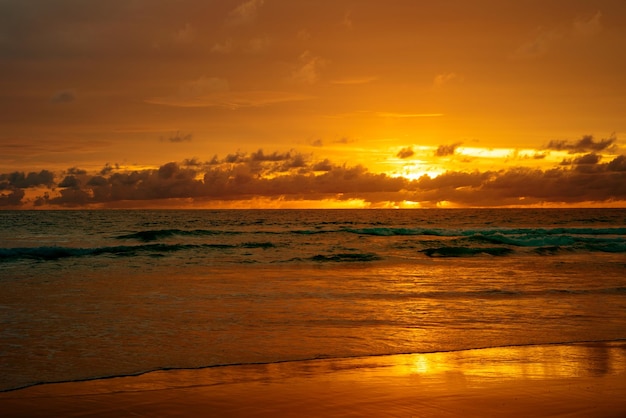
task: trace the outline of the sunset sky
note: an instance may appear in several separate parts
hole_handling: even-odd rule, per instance
[[[170,207],[211,208],[549,206],[626,206],[626,3],[622,0],[438,0],[107,0],[0,0],[0,208],[129,207]]]

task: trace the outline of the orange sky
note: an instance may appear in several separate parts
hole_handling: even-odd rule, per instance
[[[626,47],[626,3],[622,0],[545,0],[541,1],[303,0],[110,0],[105,2],[66,0],[5,0],[0,3],[0,208],[129,207],[422,207],[560,205],[593,206],[626,206]]]

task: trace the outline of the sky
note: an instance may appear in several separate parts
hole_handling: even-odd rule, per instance
[[[386,0],[13,0],[0,0],[0,209],[125,208],[351,208],[510,207],[626,207],[626,3],[622,0]]]

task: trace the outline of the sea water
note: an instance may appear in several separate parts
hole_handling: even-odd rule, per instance
[[[316,210],[150,211],[0,211],[0,391],[44,383],[137,374],[156,370],[393,354],[449,351],[502,346],[626,339],[626,209],[545,209],[441,210]]]

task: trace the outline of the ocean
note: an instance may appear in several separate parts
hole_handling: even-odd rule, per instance
[[[139,374],[155,370],[188,369],[247,364],[270,364],[315,359],[336,359],[406,353],[445,352],[480,348],[626,339],[626,209],[428,209],[424,210],[223,210],[0,211],[0,390],[10,390],[42,383],[84,380]]]

